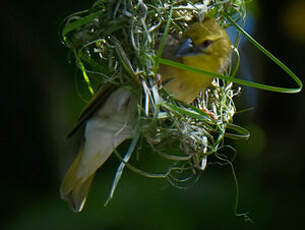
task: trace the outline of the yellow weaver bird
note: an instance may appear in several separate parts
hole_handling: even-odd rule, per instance
[[[170,44],[164,48],[164,57],[184,64],[196,68],[215,73],[222,73],[228,66],[230,62],[231,46],[230,40],[225,30],[217,24],[215,19],[208,17],[201,23],[194,23],[184,35],[185,40],[177,47],[176,42],[171,39]],[[165,84],[165,87],[174,98],[188,104],[190,104],[198,95],[202,91],[211,84],[213,77],[193,72],[180,69],[165,65],[160,65],[159,71]]]
[[[136,118],[137,105],[136,98],[132,93],[127,90],[122,88],[116,89],[112,86],[104,84],[90,102],[81,115],[75,129],[71,132],[70,136],[82,125],[85,123],[84,142],[80,149],[79,153],[64,178],[60,189],[61,197],[69,202],[70,205],[75,212],[79,212],[83,209],[91,183],[96,171],[109,157],[116,147],[126,140],[133,137]],[[188,65],[211,72],[220,73],[224,71],[229,62],[230,50],[230,41],[228,36],[224,29],[217,24],[215,19],[211,18],[207,18],[202,22],[194,23],[184,35],[185,40],[182,43],[178,41],[171,41],[166,43],[163,57],[171,59],[182,63]],[[188,104],[192,102],[198,95],[203,90],[211,84],[212,79],[211,77],[179,69],[164,65],[160,65],[159,72],[165,85],[165,87],[174,98]]]

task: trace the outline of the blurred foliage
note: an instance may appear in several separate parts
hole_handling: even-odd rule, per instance
[[[293,1],[289,4],[286,4],[286,6],[281,19],[285,33],[292,39],[304,45],[305,43],[305,28],[304,24],[305,16],[305,2],[301,0],[297,0],[299,1]]]
[[[241,113],[235,118],[250,129],[252,136],[247,146],[240,146],[235,164],[239,180],[241,195],[241,204],[254,220],[255,224],[245,224],[242,220],[233,216],[234,185],[229,167],[209,166],[197,184],[187,190],[177,190],[159,181],[146,179],[127,170],[119,187],[118,194],[107,208],[103,207],[118,161],[115,156],[108,160],[100,171],[93,185],[86,208],[81,214],[73,214],[64,202],[60,200],[58,190],[61,178],[77,149],[77,138],[71,142],[65,142],[64,137],[72,125],[84,104],[79,103],[79,92],[74,85],[80,85],[74,64],[68,65],[66,51],[58,37],[59,24],[65,16],[78,10],[90,7],[91,1],[39,1],[25,2],[4,0],[1,4],[2,12],[0,16],[1,40],[1,74],[4,80],[3,88],[4,102],[2,117],[4,127],[1,138],[3,146],[3,163],[1,169],[3,180],[1,192],[3,199],[0,228],[5,230],[26,229],[187,229],[301,229],[305,227],[303,220],[305,200],[305,157],[304,153],[305,145],[303,138],[305,107],[304,93],[293,95],[282,95],[268,92],[256,91],[257,101],[253,110]],[[305,47],[295,39],[295,33],[285,33],[295,25],[302,25],[304,19],[297,19],[298,13],[290,11],[291,26],[284,26],[283,21],[289,6],[301,1],[283,0],[257,1],[253,0],[251,4],[257,4],[256,30],[253,36],[301,76],[304,72]],[[285,79],[285,73],[268,61],[250,46],[244,46],[244,52],[250,62],[251,72],[268,82],[279,82],[284,85],[295,84]],[[241,110],[249,107],[241,97],[236,109]],[[248,88],[243,88],[242,95],[247,92]]]

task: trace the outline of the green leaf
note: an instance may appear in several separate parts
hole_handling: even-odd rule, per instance
[[[167,59],[160,58],[159,61],[162,64],[168,65],[177,68],[181,69],[198,73],[203,75],[202,78],[206,77],[205,75],[207,75],[224,80],[228,82],[232,82],[241,85],[247,86],[264,90],[269,91],[284,93],[297,93],[301,91],[302,87],[302,82],[297,78],[296,82],[299,86],[299,88],[285,88],[273,86],[241,79],[233,78],[230,76],[217,74],[193,67]]]

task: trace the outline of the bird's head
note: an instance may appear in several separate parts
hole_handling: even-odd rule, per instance
[[[204,66],[210,64],[205,62],[222,62],[227,59],[231,51],[231,45],[230,40],[225,30],[221,26],[217,24],[214,18],[207,17],[203,22],[197,22],[191,25],[189,29],[184,36],[184,41],[180,45],[177,50],[175,56],[181,59],[183,63],[187,63],[189,64],[200,61],[200,60],[205,61]]]

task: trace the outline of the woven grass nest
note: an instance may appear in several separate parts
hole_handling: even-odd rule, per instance
[[[244,1],[222,1],[218,0],[210,1],[142,0],[134,1],[120,0],[116,1],[106,0],[97,0],[90,9],[73,14],[66,18],[63,24],[62,36],[64,44],[70,49],[75,61],[80,69],[86,86],[91,94],[95,94],[105,86],[118,88],[123,87],[133,92],[137,97],[138,108],[136,130],[137,134],[130,145],[127,155],[122,156],[118,151],[114,151],[122,161],[122,166],[126,165],[131,169],[145,176],[157,178],[165,178],[176,187],[184,188],[196,181],[206,167],[208,158],[212,155],[222,163],[233,160],[229,157],[234,149],[225,143],[226,138],[237,139],[248,139],[249,133],[240,126],[233,124],[233,117],[236,112],[233,98],[240,93],[240,88],[234,88],[232,82],[225,81],[215,78],[213,81],[212,86],[203,91],[191,105],[186,105],[173,99],[162,86],[162,80],[157,73],[158,64],[162,55],[162,49],[156,49],[159,43],[166,38],[167,34],[175,33],[179,34],[186,30],[191,22],[203,20],[204,17],[208,15],[217,19],[218,23],[225,28],[232,26],[223,16],[223,11],[236,21],[245,17],[245,10]],[[132,152],[142,153],[143,149],[159,156],[168,163],[166,168],[155,169],[154,172],[148,172],[140,167],[135,167],[127,162]],[[225,74],[234,77],[239,64],[238,51],[239,35],[236,40],[232,42],[232,63]],[[113,187],[113,192],[124,167],[119,167]],[[225,148],[231,153],[226,155]]]

